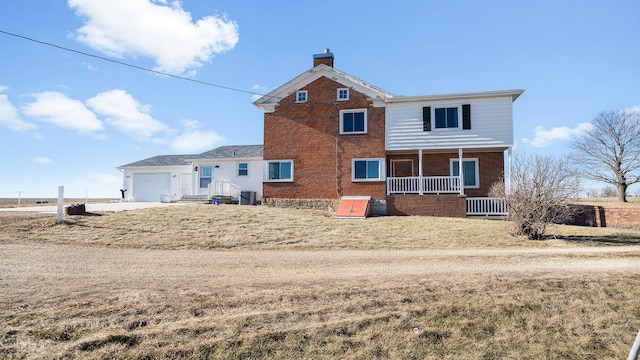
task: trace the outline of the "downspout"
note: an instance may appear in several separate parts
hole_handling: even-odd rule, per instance
[[[340,164],[341,166],[340,155],[339,142],[339,138],[337,135],[335,138],[335,144],[336,168],[336,172],[335,177],[336,181],[335,186],[336,184],[336,190],[337,200],[341,199],[341,187],[340,183],[342,178],[341,175]]]

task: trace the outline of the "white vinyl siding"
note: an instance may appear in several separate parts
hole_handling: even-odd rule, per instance
[[[262,197],[263,171],[263,160],[260,158],[249,158],[245,159],[223,159],[199,160],[197,165],[199,169],[203,166],[213,166],[213,183],[218,182],[229,181],[240,188],[241,190],[256,191],[256,196],[259,201]],[[194,173],[194,194],[206,194],[208,189],[198,189],[198,183],[199,179]],[[246,170],[247,176],[239,175],[240,164],[247,164]]]
[[[385,146],[387,151],[399,150],[463,148],[485,148],[508,147],[513,146],[513,127],[512,100],[510,96],[503,97],[470,99],[450,102],[451,106],[457,107],[461,104],[470,104],[471,112],[471,129],[455,131],[450,129],[446,131],[423,131],[423,107],[431,107],[432,112],[434,108],[449,106],[443,101],[424,101],[388,103],[386,109]],[[435,119],[432,113],[431,124],[432,130],[435,126]],[[458,122],[462,127],[462,114],[460,109]]]

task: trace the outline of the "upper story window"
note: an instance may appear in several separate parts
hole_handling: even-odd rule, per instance
[[[302,103],[307,102],[308,96],[308,91],[306,90],[300,90],[296,92],[296,103]]]
[[[242,163],[238,163],[238,173],[237,171],[238,176],[248,176],[248,163],[244,162]]]
[[[293,160],[274,160],[270,161],[265,161],[265,181],[293,181]]]
[[[383,181],[385,172],[385,159],[381,158],[372,158],[368,159],[352,159],[352,181]]]
[[[467,130],[471,129],[471,104],[464,104],[462,105],[440,106],[432,107],[428,106],[423,108],[423,131],[429,131],[441,129],[460,129]]]
[[[340,110],[340,134],[363,134],[367,133],[367,109],[355,109],[353,110]]]
[[[337,90],[337,100],[343,100],[341,101],[348,100],[349,100],[349,89],[347,88],[340,88],[338,89]]]
[[[436,129],[455,128],[457,129],[459,127],[458,114],[458,107],[446,107],[441,108],[434,108],[435,126]]]

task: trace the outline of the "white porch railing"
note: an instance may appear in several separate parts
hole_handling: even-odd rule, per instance
[[[387,177],[387,194],[409,194],[432,193],[460,193],[460,177],[456,176],[430,176],[426,177]]]
[[[487,216],[492,215],[508,215],[508,207],[506,203],[503,199],[499,198],[485,197],[474,197],[472,198],[467,198],[467,215],[483,215]]]
[[[228,180],[214,180],[209,184],[208,189],[208,197],[212,198],[216,196],[231,196],[232,199],[239,199],[241,191],[241,187],[237,185]]]

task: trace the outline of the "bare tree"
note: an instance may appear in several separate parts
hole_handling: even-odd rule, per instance
[[[571,144],[572,148],[578,151],[573,157],[581,169],[583,176],[590,179],[607,183],[616,187],[619,202],[627,202],[626,196],[628,186],[640,182],[640,113],[631,111],[608,111],[602,113],[592,121],[593,127],[582,136],[575,138]]]
[[[548,225],[552,223],[561,221],[571,214],[570,200],[576,197],[579,189],[576,173],[569,162],[565,159],[539,155],[532,157],[523,155],[514,157],[510,175],[509,188],[502,182],[495,183],[490,190],[490,196],[502,198],[507,203],[509,210],[509,219],[513,221],[513,235],[525,235],[530,239],[543,239]]]

